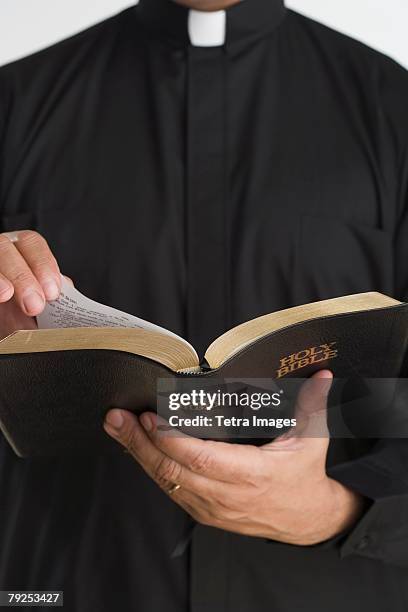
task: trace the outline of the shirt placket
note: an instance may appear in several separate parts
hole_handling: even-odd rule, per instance
[[[228,265],[226,161],[226,55],[223,47],[210,48],[188,47],[186,149],[187,153],[186,241],[187,283],[187,310],[186,315],[188,338],[202,356],[210,341],[226,330],[228,323]]]

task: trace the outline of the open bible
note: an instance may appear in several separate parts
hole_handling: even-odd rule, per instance
[[[156,407],[157,379],[170,377],[271,378],[306,377],[323,368],[330,368],[336,376],[397,377],[400,373],[408,342],[408,305],[376,292],[345,296],[294,307],[265,315],[243,323],[224,333],[210,344],[201,363],[193,346],[175,333],[133,316],[95,302],[84,296],[64,279],[60,299],[48,304],[37,320],[38,330],[18,330],[0,341],[0,427],[17,453],[23,457],[64,452],[91,451],[98,446],[106,444],[102,426],[103,416],[110,407],[120,407],[138,412]]]

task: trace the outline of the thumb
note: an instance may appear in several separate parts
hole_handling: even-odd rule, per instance
[[[319,449],[323,440],[323,446],[328,447],[329,432],[327,424],[327,401],[329,392],[332,384],[333,376],[329,370],[323,370],[318,372],[303,383],[299,392],[296,403],[294,417],[296,420],[296,426],[292,427],[289,431],[273,441],[271,447],[275,450],[282,448],[287,449],[298,448],[301,441],[301,447],[319,444]]]
[[[303,384],[300,390],[297,400],[295,409],[296,427],[295,435],[304,438],[329,438],[329,433],[327,423],[327,401],[333,379],[332,373],[328,370],[323,370],[316,373]]]

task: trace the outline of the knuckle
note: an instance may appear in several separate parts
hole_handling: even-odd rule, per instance
[[[40,244],[47,244],[45,238],[40,234],[36,231],[31,229],[28,229],[19,231],[19,242],[24,246],[30,246],[34,245],[37,246]]]
[[[159,461],[155,469],[154,476],[159,485],[165,487],[170,482],[178,483],[180,477],[181,471],[181,467],[174,461],[168,457],[162,457]]]
[[[196,454],[194,458],[190,461],[189,465],[189,469],[193,472],[200,474],[208,473],[210,471],[213,464],[213,459],[211,455],[206,451],[202,450]]]
[[[23,269],[19,268],[10,274],[12,282],[17,285],[22,286],[32,285],[34,283],[34,279],[32,273],[28,270]]]
[[[47,255],[42,255],[34,262],[32,266],[35,273],[40,281],[43,276],[48,276],[51,270],[50,269],[54,268],[53,263],[54,263],[52,258],[45,256]]]
[[[30,257],[33,261],[34,264],[37,269],[45,269],[56,263],[55,258],[52,253],[45,238],[40,234],[33,230],[24,230],[19,233],[19,245],[25,249],[27,254],[29,253]]]
[[[136,451],[138,444],[139,437],[140,437],[136,427],[132,426],[127,429],[122,436],[122,440],[124,445],[130,454],[136,457],[137,452]]]
[[[7,250],[11,247],[13,246],[9,239],[4,234],[0,234],[0,248],[3,252],[3,250]]]

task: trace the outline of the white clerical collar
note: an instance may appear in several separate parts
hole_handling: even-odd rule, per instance
[[[188,16],[188,32],[191,45],[201,47],[213,47],[225,45],[226,35],[226,11],[222,10],[210,12],[201,11],[190,9]]]
[[[224,46],[228,52],[242,47],[272,33],[285,17],[286,11],[283,0],[242,0],[231,5],[224,11],[206,12],[191,9],[173,0],[140,0],[133,8],[146,29],[156,36],[175,46],[184,47],[193,45],[197,47],[217,47]]]

